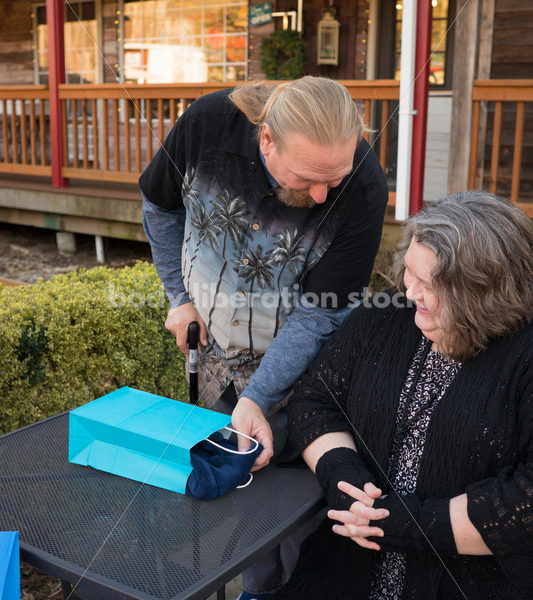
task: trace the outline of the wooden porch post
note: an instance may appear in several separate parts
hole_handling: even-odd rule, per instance
[[[414,215],[422,208],[423,200],[424,177],[427,123],[429,83],[429,70],[430,44],[432,28],[432,4],[428,1],[419,1],[417,8],[417,24],[415,66],[414,99],[413,107],[414,111],[412,142],[412,156],[411,161],[409,215]]]
[[[52,182],[53,187],[64,187],[68,185],[68,180],[62,177],[63,158],[64,154],[62,128],[61,102],[59,96],[59,85],[65,82],[64,35],[64,0],[46,0],[46,8],[48,31],[49,77],[49,97],[50,119],[51,146]]]
[[[480,0],[457,0],[456,10],[458,15],[456,21],[454,62],[453,67],[453,86],[452,125],[450,139],[448,182],[448,195],[468,189],[468,182],[470,159],[470,143],[472,124],[472,92],[475,76],[477,49],[478,49],[479,5]]]
[[[492,52],[494,29],[495,7],[495,0],[481,0],[479,35],[479,44],[478,61],[476,79],[490,79],[491,72]],[[478,158],[474,187],[482,190],[483,182],[486,147],[488,112],[487,102],[480,102],[480,119],[477,154]]]

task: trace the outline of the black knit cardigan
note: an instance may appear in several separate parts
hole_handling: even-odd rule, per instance
[[[533,599],[533,325],[529,324],[512,336],[493,340],[488,349],[465,363],[432,414],[421,460],[416,493],[424,500],[431,497],[448,498],[467,492],[469,517],[494,555],[490,556],[451,555],[437,557],[433,551],[422,555],[408,553],[403,599],[424,600],[439,599],[446,600]],[[289,439],[288,454],[297,455],[315,439],[327,432],[348,430],[353,433],[357,448],[385,494],[390,490],[385,477],[393,439],[400,392],[422,335],[414,323],[414,308],[398,306],[397,294],[385,308],[359,306],[322,351],[297,387],[289,405]],[[377,553],[360,547],[350,540],[331,533],[332,522],[326,519],[322,527],[305,544],[299,564],[290,582],[275,598],[331,600],[368,599],[371,567]]]

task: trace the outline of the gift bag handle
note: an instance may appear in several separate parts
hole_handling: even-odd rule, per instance
[[[245,488],[250,485],[253,479],[253,475],[250,471],[249,476],[249,478],[247,482],[241,485],[237,486],[236,490],[237,489],[240,489]]]
[[[238,435],[245,437],[251,441],[255,443],[255,447],[252,447],[245,451],[234,450],[227,448],[208,438],[205,440],[218,448],[232,454],[243,455],[251,454],[255,452],[259,446],[259,442],[252,437],[245,434],[237,431],[227,426],[224,428]]]

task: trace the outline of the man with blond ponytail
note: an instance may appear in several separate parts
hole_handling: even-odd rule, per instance
[[[183,353],[188,353],[186,338],[189,322],[199,321],[201,350],[199,377],[201,402],[208,407],[231,406],[233,427],[259,440],[265,447],[254,468],[266,466],[273,454],[273,436],[266,416],[272,413],[362,296],[367,285],[380,241],[388,190],[378,159],[362,136],[363,125],[356,106],[345,87],[331,79],[310,76],[276,85],[254,84],[209,94],[196,100],[180,118],[140,179],[144,225],[157,269],[171,303],[166,324]],[[263,564],[263,575],[254,579],[243,598],[264,598],[278,587],[286,576],[278,566],[269,574]]]

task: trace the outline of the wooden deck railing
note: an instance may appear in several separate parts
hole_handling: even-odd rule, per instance
[[[63,104],[63,135],[65,151],[63,177],[130,182],[135,182],[142,171],[150,161],[176,120],[195,98],[210,92],[231,87],[236,84],[207,84],[157,85],[64,85],[60,87],[60,97]],[[399,98],[399,82],[388,81],[343,81],[353,98],[360,102],[365,121],[373,128],[365,133],[366,138],[377,144],[380,159],[385,169],[387,164],[388,126],[393,102]],[[379,124],[375,122],[379,112]]]
[[[49,151],[49,140],[50,136],[48,114],[48,91],[46,86],[4,86],[0,87],[0,172],[20,174],[51,176],[51,169]]]
[[[215,84],[161,85],[136,85],[105,84],[101,85],[60,85],[60,97],[62,102],[64,159],[63,176],[67,178],[94,179],[107,181],[136,182],[140,174],[155,154],[176,120],[197,97],[224,87]]]
[[[362,114],[366,125],[365,138],[372,145],[379,155],[380,162],[385,172],[387,171],[389,138],[390,127],[399,99],[399,82],[395,80],[387,80],[351,81],[347,80],[339,82],[346,86],[353,99],[363,103]]]
[[[60,98],[62,105],[62,136],[64,149],[62,175],[67,178],[134,183],[155,154],[176,120],[195,98],[210,92],[231,87],[235,83],[197,84],[122,85],[118,84],[88,85],[60,85]],[[5,86],[0,88],[0,172],[50,175],[50,135],[48,117],[48,92],[44,86]],[[368,128],[364,136],[373,144],[383,166],[387,172],[389,159],[390,121],[399,96],[399,83],[393,80],[373,81],[343,81],[353,98],[357,101]]]
[[[484,189],[508,197],[522,208],[529,216],[533,217],[533,80],[476,80],[473,90],[473,112],[469,174],[469,189]]]

